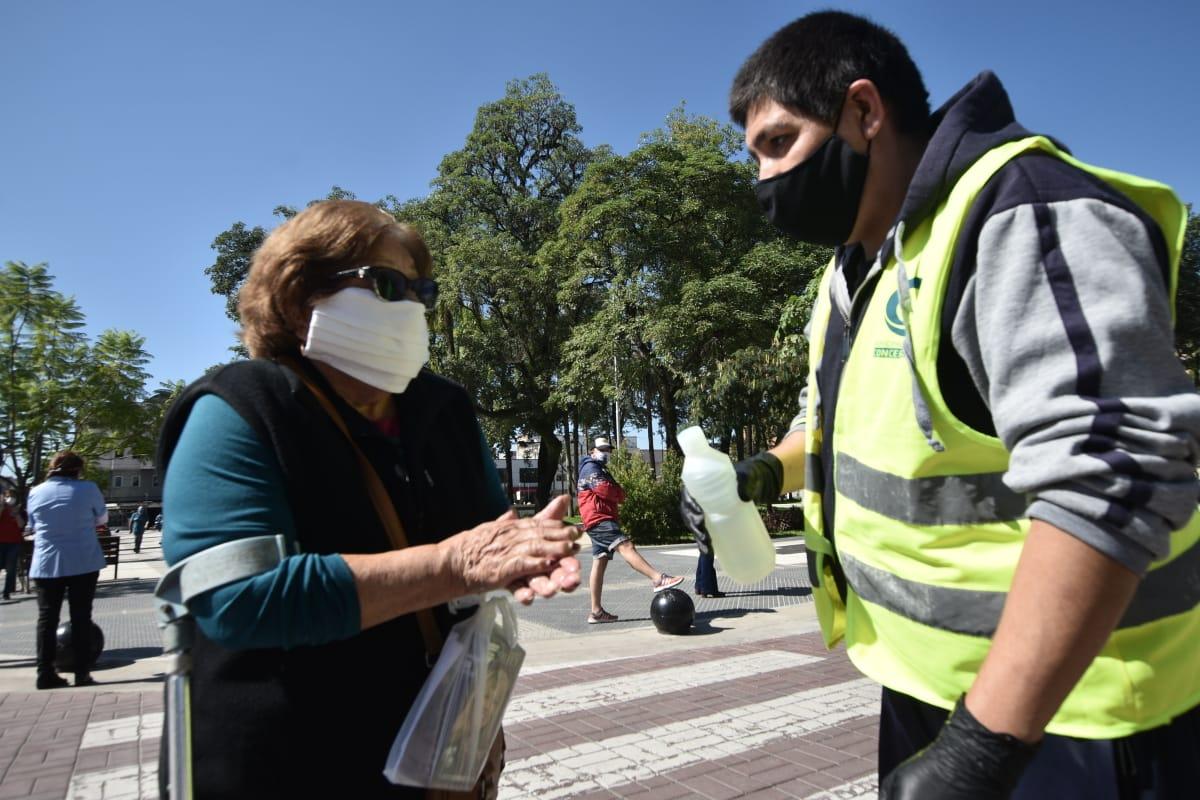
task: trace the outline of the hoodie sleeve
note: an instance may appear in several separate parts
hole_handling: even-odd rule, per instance
[[[1176,357],[1161,236],[1157,228],[1132,211],[1094,197],[1022,203],[992,215],[979,231],[976,272],[968,284],[953,325],[953,343],[992,413],[997,433],[1012,456],[1005,481],[1012,490],[1030,495],[1028,514],[1070,533],[1139,574],[1168,553],[1170,532],[1185,525],[1197,507],[1198,485],[1195,470],[1200,440],[1200,397]]]

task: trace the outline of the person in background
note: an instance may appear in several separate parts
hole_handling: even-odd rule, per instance
[[[580,465],[578,484],[578,501],[585,531],[591,540],[593,559],[589,581],[591,608],[587,621],[591,624],[617,621],[618,616],[605,610],[602,605],[603,582],[608,562],[616,551],[620,553],[631,567],[649,579],[655,593],[682,583],[683,578],[656,571],[637,550],[633,543],[619,526],[619,505],[625,501],[624,490],[605,467],[613,449],[607,437],[599,437],[594,440],[594,447]]]
[[[23,533],[25,521],[17,504],[15,494],[10,490],[5,490],[0,505],[0,568],[6,570],[3,591],[3,600],[10,600],[15,587],[21,547],[23,543]]]
[[[140,554],[141,545],[147,524],[147,513],[144,506],[139,505],[135,512],[130,517],[129,522],[131,531],[134,538],[134,546],[133,551]]]
[[[56,634],[65,595],[69,605],[73,652],[87,655],[92,649],[92,606],[99,573],[104,566],[104,558],[96,533],[96,527],[105,524],[108,516],[103,495],[96,484],[82,479],[84,461],[78,454],[68,450],[56,453],[50,461],[47,480],[32,489],[26,504],[34,539],[34,551],[29,573],[36,589],[38,606],[37,635],[37,690],[65,687],[69,684],[55,670]],[[85,658],[78,660],[74,686],[95,685]]]

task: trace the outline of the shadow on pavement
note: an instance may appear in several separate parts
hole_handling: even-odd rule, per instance
[[[135,684],[162,684],[165,676],[161,673],[150,676],[119,680],[97,680],[96,688]],[[98,666],[92,670],[94,672],[101,667]]]
[[[736,591],[726,591],[726,598],[751,597],[800,597],[809,596],[813,593],[811,587],[805,586],[782,586],[777,588],[758,590]]]
[[[29,668],[36,667],[36,658],[32,657],[20,658],[0,660],[0,669],[8,669]]]
[[[96,671],[128,666],[139,660],[162,656],[162,647],[135,647],[110,650],[104,650],[94,668]]]
[[[152,593],[157,581],[152,579],[133,579],[104,580],[98,583],[96,591],[96,599],[112,598],[136,594],[148,594]]]

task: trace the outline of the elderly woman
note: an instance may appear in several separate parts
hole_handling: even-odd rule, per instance
[[[190,603],[200,631],[195,648],[191,696],[194,787],[196,797],[245,798],[331,796],[361,798],[427,797],[426,791],[390,785],[381,775],[390,746],[430,669],[417,611],[430,608],[442,634],[468,612],[451,613],[449,600],[490,589],[510,588],[523,603],[578,586],[577,529],[562,522],[565,504],[555,501],[536,519],[518,520],[510,510],[467,394],[461,387],[422,368],[429,355],[425,314],[437,301],[430,256],[421,236],[379,209],[361,202],[329,201],[313,205],[274,231],[258,251],[239,297],[243,340],[254,359],[227,365],[188,387],[164,424],[159,459],[165,470],[163,551],[168,564],[235,538],[281,533],[300,551],[265,573],[213,590]],[[410,547],[395,550],[370,494],[356,449],[362,452],[404,527]],[[469,797],[494,796],[499,757]],[[344,432],[316,395],[325,395],[344,424]]]
[[[105,564],[95,528],[108,520],[104,497],[95,483],[81,479],[85,464],[79,455],[69,450],[56,453],[50,461],[47,480],[32,489],[27,500],[29,523],[34,533],[34,550],[29,572],[36,588],[38,607],[37,634],[37,689],[61,688],[69,685],[55,670],[56,636],[64,595],[68,599],[73,651],[77,654],[91,653],[92,606],[99,573]],[[76,658],[75,686],[95,685],[89,673],[90,665],[86,657]]]

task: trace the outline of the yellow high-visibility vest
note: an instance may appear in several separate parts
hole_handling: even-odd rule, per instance
[[[832,542],[824,535],[820,478],[815,472],[821,451],[821,403],[816,378],[832,308],[828,294],[833,265],[827,269],[812,317],[807,425],[808,477],[805,495],[806,541],[817,579],[814,597],[827,646],[844,639],[854,665],[881,684],[946,710],[970,688],[989,649],[1031,522],[1024,516],[1029,502],[1003,485],[1010,455],[999,439],[973,430],[954,416],[944,400],[936,367],[941,335],[941,315],[957,240],[975,198],[994,174],[1013,157],[1030,152],[1048,153],[1100,178],[1134,201],[1160,225],[1169,253],[1173,306],[1187,212],[1173,192],[1162,184],[1080,163],[1043,137],[1029,137],[988,151],[964,173],[940,206],[910,230],[899,229],[892,255],[871,293],[840,378],[832,444],[835,501]],[[1123,619],[1048,726],[1050,733],[1086,738],[1115,738],[1161,725],[1200,703],[1200,514],[1171,536],[1169,556],[1151,565]],[[849,587],[842,597],[834,580],[835,557]]]

